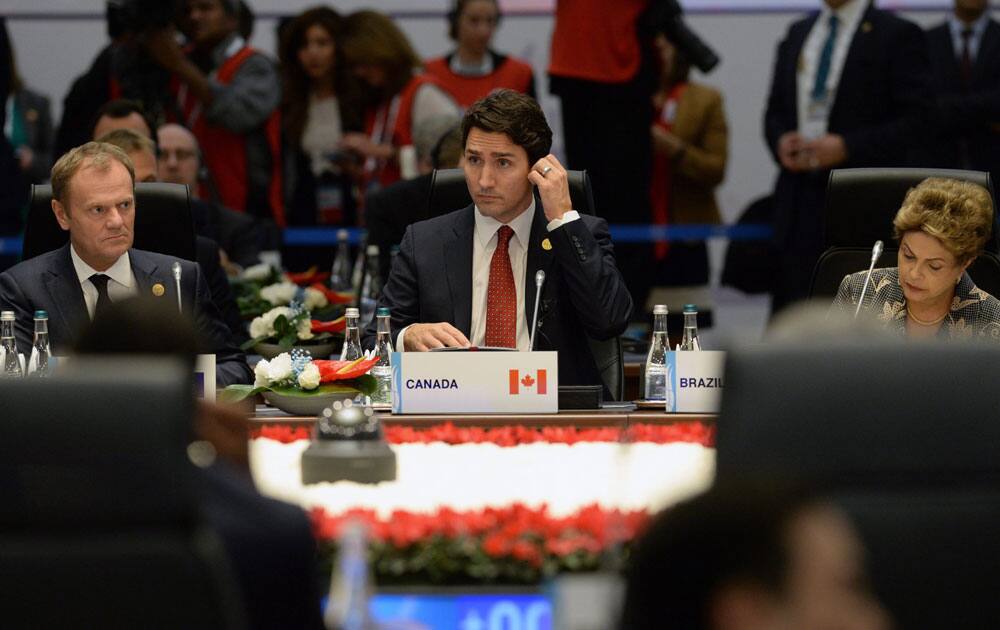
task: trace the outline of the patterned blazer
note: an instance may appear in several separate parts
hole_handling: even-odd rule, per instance
[[[963,340],[982,340],[1000,343],[1000,301],[975,285],[968,274],[964,272],[956,289],[950,312],[943,322],[938,332],[937,338],[950,341]],[[865,297],[862,311],[872,316],[887,329],[902,335],[906,335],[906,305],[904,295],[899,283],[898,268],[874,269]],[[839,311],[853,316],[863,287],[866,272],[862,271],[846,276],[842,281],[832,307],[832,311]]]

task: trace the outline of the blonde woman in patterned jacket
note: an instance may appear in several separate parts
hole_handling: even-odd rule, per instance
[[[875,269],[861,309],[888,329],[911,338],[986,340],[1000,343],[1000,301],[976,286],[965,270],[984,249],[993,225],[993,201],[985,188],[968,182],[941,178],[929,178],[910,190],[893,221],[895,236],[899,243],[897,267]],[[864,271],[846,276],[842,282],[832,308],[853,315],[862,291],[865,275]]]

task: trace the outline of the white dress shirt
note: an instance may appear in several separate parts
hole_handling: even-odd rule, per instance
[[[865,12],[869,0],[850,0],[837,10],[833,10],[824,3],[821,11],[804,43],[798,65],[797,81],[798,111],[798,131],[810,139],[818,137],[826,133],[830,112],[835,101],[837,89],[851,42]],[[829,23],[831,15],[836,15],[839,21],[827,82],[827,104],[825,108],[815,108],[812,102],[812,94],[821,55],[829,34]]]
[[[956,60],[961,61],[963,52],[964,42],[962,32],[967,29],[971,30],[970,40],[969,44],[971,61],[975,62],[977,57],[982,40],[990,19],[990,13],[987,9],[980,18],[971,24],[967,24],[958,19],[953,13],[948,18],[948,24],[952,39]]]
[[[109,297],[113,302],[119,301],[138,294],[138,286],[131,267],[128,251],[124,253],[113,265],[103,272],[97,271],[82,260],[71,245],[70,249],[72,262],[82,289],[89,318],[93,320],[96,308],[98,293],[96,286],[90,281],[90,277],[95,274],[102,273],[110,278],[107,285]]]
[[[487,300],[490,266],[498,241],[497,232],[502,224],[497,220],[482,214],[476,206],[474,212],[475,224],[473,242],[472,275],[472,301],[470,343],[475,346],[484,346],[487,314]],[[507,246],[517,295],[516,336],[517,350],[528,351],[530,335],[529,324],[526,319],[525,280],[527,258],[532,223],[536,207],[534,197],[528,208],[507,224],[515,232]],[[552,231],[565,224],[580,218],[578,211],[570,210],[558,219],[548,222],[546,231]],[[409,325],[399,332],[396,341],[396,351],[404,352],[404,337]]]

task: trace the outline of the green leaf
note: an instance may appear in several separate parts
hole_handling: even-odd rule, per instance
[[[220,392],[219,397],[222,402],[233,403],[241,401],[268,389],[264,387],[254,387],[253,385],[241,384],[234,384],[226,387]]]
[[[375,393],[377,389],[377,381],[371,374],[365,374],[349,381],[340,381],[340,383],[351,383],[354,388],[369,396]]]
[[[280,337],[278,344],[281,349],[285,351],[289,351],[295,345],[298,340],[297,334],[294,330],[287,333]]]
[[[291,327],[287,317],[283,314],[277,316],[274,321],[274,328],[277,337],[282,337],[290,331]]]
[[[329,383],[321,384],[318,388],[311,390],[303,390],[295,386],[287,385],[269,387],[268,390],[285,396],[305,398],[321,395],[336,394],[356,394],[361,391],[357,388],[345,383],[350,383],[354,381],[341,381],[334,383]]]

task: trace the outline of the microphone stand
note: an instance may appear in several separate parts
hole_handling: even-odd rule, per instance
[[[538,315],[541,291],[545,278],[545,272],[542,270],[538,270],[535,275],[536,291],[536,295],[533,312],[531,332],[529,340],[529,351],[534,351],[534,343],[538,320]]]
[[[878,240],[873,246],[870,265],[866,275],[862,290],[854,316],[854,320],[858,317],[861,307],[862,306],[874,267],[883,250],[883,240]]]
[[[181,284],[181,266],[179,262],[175,261],[172,266],[172,271],[175,282],[177,301],[179,312],[183,313],[182,307]]]

